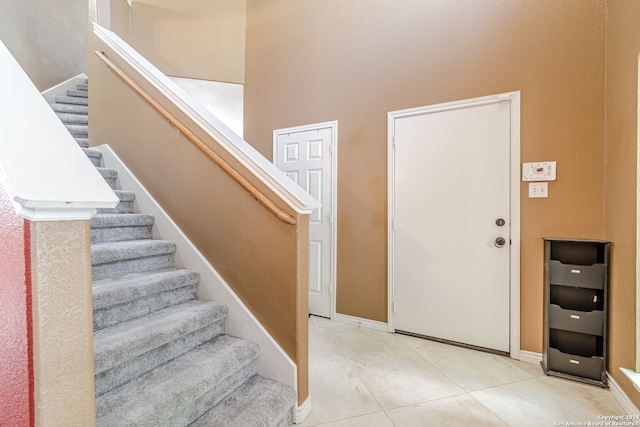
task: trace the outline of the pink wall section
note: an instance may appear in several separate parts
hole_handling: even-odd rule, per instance
[[[30,255],[29,240],[30,242],[29,223],[18,217],[9,199],[4,187],[0,184],[0,393],[0,426],[34,426],[32,342]]]

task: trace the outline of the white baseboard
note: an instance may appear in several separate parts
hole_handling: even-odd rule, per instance
[[[302,404],[296,407],[294,417],[294,423],[299,424],[303,423],[306,418],[310,413],[312,409],[311,398],[310,395]]]
[[[640,411],[631,400],[609,373],[607,371],[607,384],[608,384],[612,394],[621,406],[625,412],[629,415],[640,415]]]
[[[523,362],[538,364],[542,361],[542,354],[528,351],[520,350],[520,355],[519,360]]]
[[[333,319],[335,321],[352,325],[385,332],[389,332],[388,331],[387,323],[372,320],[341,314],[336,313]]]

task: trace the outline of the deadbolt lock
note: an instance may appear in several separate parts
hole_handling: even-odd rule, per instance
[[[496,225],[497,225],[501,227],[505,225],[506,222],[505,221],[503,218],[499,218],[495,220]]]

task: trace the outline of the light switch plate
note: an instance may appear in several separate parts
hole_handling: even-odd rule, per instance
[[[522,168],[522,177],[523,181],[552,181],[556,180],[556,161],[550,161],[546,162],[523,163]]]
[[[529,182],[529,198],[548,198],[548,182]]]

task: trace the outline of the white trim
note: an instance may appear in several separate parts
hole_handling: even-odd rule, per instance
[[[314,209],[319,207],[319,202],[310,196],[256,150],[206,109],[196,101],[167,76],[160,71],[114,33],[94,23],[93,30],[94,34],[111,49],[142,77],[173,103],[185,114],[199,126],[223,148],[260,180],[289,206],[300,214],[308,214]]]
[[[55,103],[55,96],[65,96],[67,90],[76,90],[77,84],[82,83],[86,83],[87,79],[87,74],[81,73],[64,81],[53,87],[46,90],[41,93],[45,100],[50,104]]]
[[[111,0],[97,0],[97,15],[96,22],[101,26],[107,29],[111,29]],[[131,6],[130,0],[128,5]]]
[[[310,413],[312,409],[311,397],[309,395],[302,404],[296,407],[294,417],[294,424],[302,424],[306,418]]]
[[[394,211],[394,131],[396,119],[418,115],[447,111],[463,108],[473,107],[503,102],[510,102],[511,119],[510,176],[511,242],[510,249],[510,357],[516,359],[520,359],[520,91],[506,93],[427,106],[395,111],[388,113],[388,141],[387,145],[388,171],[388,225],[387,229],[388,237],[388,332],[394,332],[394,314],[393,310],[394,294],[394,261],[393,257],[394,243],[393,225]]]
[[[333,320],[338,322],[356,326],[379,331],[385,332],[389,332],[388,330],[387,323],[382,322],[378,321],[351,316],[343,314],[336,313]]]
[[[540,353],[533,352],[522,350],[521,349],[519,353],[520,355],[519,360],[523,362],[536,364],[540,364],[542,360],[542,354]]]
[[[511,317],[510,324],[510,340],[511,358],[520,359],[520,307],[520,224],[521,217],[520,206],[520,163],[521,159],[520,150],[521,141],[520,116],[521,107],[520,103],[521,91],[516,91],[505,94],[497,95],[501,97],[508,97],[507,101],[510,102],[511,124],[511,163],[510,204],[511,219],[510,274],[510,313]]]
[[[626,413],[630,415],[640,415],[640,411],[631,400],[609,373],[607,371],[607,384],[608,384],[612,394],[621,406]],[[640,375],[630,370],[623,368],[619,368],[626,376],[630,378],[633,383],[636,390],[640,391],[637,384],[638,379],[636,378],[635,380],[628,376],[630,372],[636,375]]]
[[[332,209],[331,214],[333,221],[331,225],[332,231],[331,259],[332,263],[330,275],[331,275],[331,281],[329,290],[331,297],[330,315],[333,320],[336,312],[337,278],[337,206],[338,200],[337,195],[338,169],[338,120],[326,122],[273,130],[273,149],[272,160],[275,165],[276,159],[276,149],[277,137],[282,134],[311,131],[312,130],[331,129],[331,169],[331,174],[332,184],[331,193]]]
[[[635,389],[640,392],[640,374],[630,369],[621,367],[620,370],[632,383]]]
[[[58,221],[90,220],[96,212],[96,208],[89,208],[85,209],[81,208],[69,208],[65,207],[55,208],[46,207],[36,208],[32,208],[21,206],[16,211],[21,218],[34,222]]]
[[[297,390],[297,366],[282,349],[212,266],[167,214],[107,144],[95,148],[102,152],[104,166],[117,170],[119,183],[124,188],[135,193],[134,210],[155,216],[155,221],[153,231],[154,237],[173,241],[177,247],[175,258],[176,267],[197,271],[201,275],[197,295],[204,300],[214,300],[228,306],[229,314],[226,323],[226,331],[230,335],[253,341],[260,346],[260,357],[258,361],[258,373],[262,376],[290,386]]]

